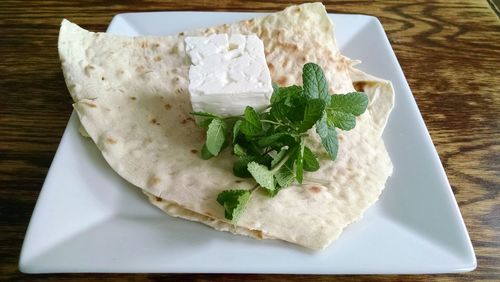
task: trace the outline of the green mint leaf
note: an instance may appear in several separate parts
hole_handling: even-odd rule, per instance
[[[201,151],[201,157],[202,159],[207,160],[215,156],[211,154],[208,150],[206,144],[204,144]]]
[[[281,167],[275,175],[276,180],[280,187],[285,188],[291,185],[295,177],[295,175],[293,169],[293,159],[290,159]]]
[[[292,123],[297,124],[303,121],[304,117],[305,110],[307,105],[307,98],[303,96],[298,96],[290,99],[290,104],[287,105],[288,107],[287,117]]]
[[[238,177],[244,178],[248,178],[252,176],[251,175],[247,168],[248,164],[256,159],[254,158],[256,157],[248,156],[241,156],[234,162],[233,167],[233,174]]]
[[[352,92],[346,94],[332,95],[331,98],[330,104],[328,108],[334,111],[339,111],[351,114],[355,116],[358,116],[365,112],[368,105],[368,99],[367,95],[361,92]]]
[[[217,201],[220,205],[224,207],[225,214],[225,218],[233,221],[237,220],[244,210],[250,198],[251,194],[250,190],[225,190],[218,194]]]
[[[273,121],[273,119],[270,114],[270,112],[263,112],[259,113],[259,119],[261,120],[263,131],[266,135],[269,132],[271,132],[274,125],[268,122],[263,122],[266,121]]]
[[[208,127],[212,121],[214,119],[212,118],[198,118],[197,121],[196,121],[199,126],[203,128],[208,129]]]
[[[302,73],[303,82],[304,94],[308,97],[312,99],[321,99],[325,101],[327,100],[329,95],[328,92],[328,85],[325,77],[321,67],[316,64],[312,63],[308,63],[303,66],[303,75]]]
[[[212,155],[217,156],[219,153],[224,143],[225,139],[225,135],[226,125],[224,121],[218,118],[214,118],[208,127],[206,145],[207,149]]]
[[[240,127],[241,132],[248,136],[253,136],[257,135],[262,132],[263,128],[262,129],[262,124],[258,115],[252,107],[248,106],[245,108],[244,115],[244,119]]]
[[[234,144],[233,151],[236,156],[244,156],[246,155],[246,151],[243,147],[238,144]]]
[[[285,144],[287,145],[292,144],[295,142],[295,138],[288,133],[281,132],[283,133],[277,133],[267,136],[262,137],[257,140],[257,145],[260,147],[267,147],[279,143],[279,145]]]
[[[214,118],[218,118],[221,119],[223,118],[211,113],[205,112],[199,111],[201,112],[191,112],[190,114],[198,117],[196,122],[197,122],[198,125],[203,128],[207,128]]]
[[[272,190],[270,190],[265,189],[265,192],[266,190],[268,196],[271,197],[275,197],[279,192],[280,191],[284,188],[286,187],[282,187],[277,185],[275,189],[271,191]]]
[[[274,104],[280,102],[284,102],[289,103],[291,98],[302,95],[304,89],[300,86],[294,85],[291,86],[285,87],[281,87],[273,88],[273,94],[271,98],[271,104]]]
[[[303,96],[295,96],[285,100],[279,101],[272,105],[270,112],[271,116],[276,120],[282,123],[291,127],[296,127],[296,125],[303,121],[305,109],[307,104],[307,98]]]
[[[305,146],[304,149],[303,162],[304,164],[303,169],[304,167],[304,171],[308,171],[310,172],[317,171],[320,167],[320,165],[315,154],[313,153],[309,147]]]
[[[346,94],[332,95],[330,103],[326,110],[327,114],[327,122],[330,127],[334,126],[343,130],[350,130],[354,128],[356,124],[356,118],[354,117],[361,115],[366,109],[368,104],[368,100],[367,96],[363,93],[359,92],[353,92]]]
[[[259,164],[255,162],[250,162],[247,167],[248,170],[259,185],[264,188],[271,191],[275,190],[275,184],[273,172],[269,171],[267,167],[263,165]]]
[[[271,113],[272,118],[280,122],[284,123],[288,123],[289,121],[287,116],[289,111],[290,111],[290,107],[289,107],[283,102],[275,102],[277,103],[273,104],[270,110],[270,115]]]
[[[237,142],[236,141],[238,137],[239,134],[242,121],[240,120],[238,120],[234,123],[233,128],[233,133],[232,138],[233,144]]]
[[[273,92],[271,97],[270,99],[270,103],[272,104],[278,100],[279,98],[280,100],[280,88],[277,83],[272,83]]]
[[[272,168],[273,168],[284,158],[288,151],[288,149],[284,148],[283,148],[272,158],[271,167]]]
[[[336,131],[334,127],[329,127],[326,120],[326,115],[323,115],[322,119],[317,122],[316,125],[316,131],[320,137],[323,145],[325,149],[329,155],[331,159],[331,160],[335,160],[337,155],[338,149],[338,144],[337,135]]]
[[[323,100],[319,99],[312,99],[307,101],[307,104],[304,111],[304,117],[299,127],[299,132],[304,132],[308,130],[322,117],[325,106],[325,102]]]
[[[353,114],[339,111],[330,110],[328,111],[327,112],[327,120],[328,126],[332,127],[336,127],[343,130],[350,130],[354,128],[356,124],[356,118]]]
[[[298,149],[295,156],[295,178],[297,179],[298,183],[302,184],[303,178],[303,161],[304,149],[304,145],[303,141],[302,141],[299,148]]]

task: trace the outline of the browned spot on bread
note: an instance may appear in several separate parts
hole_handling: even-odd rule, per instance
[[[163,201],[161,200],[163,199],[159,197],[155,197],[155,200],[159,202]]]
[[[147,42],[142,42],[141,44],[141,48],[146,48],[148,46]]]
[[[362,81],[357,81],[359,82],[355,82],[354,81],[353,86],[356,91],[363,92],[366,85],[366,82]]]
[[[159,121],[158,123],[157,121],[156,125],[160,125]]]
[[[154,124],[158,123],[157,122],[156,118],[152,118],[150,121],[150,123]]]
[[[136,72],[143,72],[145,68],[144,66],[139,66],[136,68]]]
[[[158,179],[158,177],[153,175],[149,180],[148,182],[149,186],[153,186],[158,184],[161,181],[159,177]]]
[[[154,141],[149,137],[145,139],[144,138],[144,143],[147,144],[151,143]]]
[[[94,66],[93,66],[89,64],[90,65],[87,65],[84,69],[84,70],[86,73],[87,74],[91,73],[89,72],[95,69]]]
[[[160,61],[162,59],[161,56],[156,56],[154,59],[154,61]]]
[[[270,63],[269,62],[268,67],[270,72],[273,73],[274,69],[274,65]]]
[[[199,152],[197,151],[199,150],[194,149],[190,150],[192,152],[190,153],[196,154]]]
[[[288,58],[286,56],[283,61],[282,66],[284,68],[286,68],[289,62]]]
[[[271,33],[273,38],[277,39],[279,41],[277,42],[282,42],[283,40],[284,31],[281,29],[277,30],[275,30]]]
[[[257,26],[255,26],[250,29],[251,33],[255,33],[258,37],[260,37],[259,35],[261,31],[261,29]]]
[[[101,80],[104,81],[105,79],[105,77],[101,77]]]
[[[84,105],[94,108],[98,106],[90,102],[84,101],[86,102],[83,102]]]
[[[281,76],[283,77],[280,77],[277,81],[278,84],[282,86],[286,86],[288,81],[287,77],[285,76]]]
[[[337,137],[339,141],[343,141],[344,140],[344,136],[342,135],[338,135]]]
[[[286,43],[283,45],[283,49],[287,51],[288,52],[294,52],[298,50],[298,45],[294,43]]]
[[[182,124],[185,124],[191,121],[194,122],[195,121],[192,117],[188,117],[181,121]]]
[[[137,98],[133,96],[129,98],[132,100],[136,100]]]
[[[173,107],[168,103],[167,102],[164,106],[164,108],[167,110],[169,110]]]
[[[186,34],[184,32],[180,32],[179,35],[182,36]]]
[[[157,48],[161,45],[159,43],[155,43],[154,46],[156,48]]]
[[[240,180],[235,180],[235,183],[242,183],[244,181]]]
[[[106,143],[111,144],[116,144],[118,141],[117,140],[110,137],[106,138]]]
[[[260,37],[263,38],[265,38],[269,36],[269,32],[268,29],[264,28],[263,27],[260,33]]]
[[[309,191],[313,193],[319,193],[321,190],[322,189],[316,186],[313,186],[309,188]]]
[[[263,232],[259,230],[255,230],[255,234],[257,238],[262,239],[264,238],[263,233]]]

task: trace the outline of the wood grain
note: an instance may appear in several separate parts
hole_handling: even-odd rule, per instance
[[[184,1],[4,1],[0,2],[0,243],[0,280],[59,280],[106,281],[112,280],[163,281],[193,280],[200,281],[222,280],[227,281],[256,280],[272,281],[335,280],[376,280],[397,281],[406,280],[429,281],[441,280],[458,281],[500,279],[500,26],[500,22],[487,1],[464,0],[460,1],[324,1],[330,12],[367,14],[376,16],[381,20],[412,90],[446,171],[474,245],[478,261],[478,269],[471,273],[451,275],[389,276],[334,276],[242,275],[151,275],[100,274],[26,275],[19,273],[17,264],[22,241],[39,192],[71,112],[71,100],[64,83],[58,59],[56,45],[59,25],[63,16],[91,30],[104,31],[114,15],[121,12],[181,10],[260,11],[277,11],[296,1],[204,1],[200,0]]]

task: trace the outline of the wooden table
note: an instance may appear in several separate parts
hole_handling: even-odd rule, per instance
[[[456,275],[388,276],[365,276],[349,278],[364,280],[441,280],[500,279],[500,24],[493,2],[468,0],[456,1],[400,1],[326,1],[328,12],[371,14],[380,19],[387,33],[412,90],[449,178],[476,251],[478,267],[474,272]],[[25,275],[19,273],[17,265],[23,238],[39,192],[71,112],[71,100],[66,88],[60,68],[56,45],[60,21],[65,17],[93,31],[104,31],[114,15],[121,12],[179,10],[276,11],[285,7],[289,1],[277,2],[232,0],[210,1],[195,0],[187,1],[117,1],[113,4],[102,1],[4,1],[0,2],[0,226],[0,278],[8,280],[48,280],[71,279],[92,281],[117,279],[151,280],[162,279],[173,281],[189,279],[238,281],[243,280],[330,280],[349,277],[265,275],[147,275],[103,274]]]

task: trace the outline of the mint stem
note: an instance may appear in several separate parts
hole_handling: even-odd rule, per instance
[[[284,125],[281,123],[269,120],[261,120],[261,122],[273,124],[278,125]]]
[[[271,171],[273,174],[277,172],[288,160],[291,154],[289,151],[285,157],[284,156],[282,160],[273,167]]]
[[[252,192],[261,186],[258,184],[257,184],[248,191]]]

